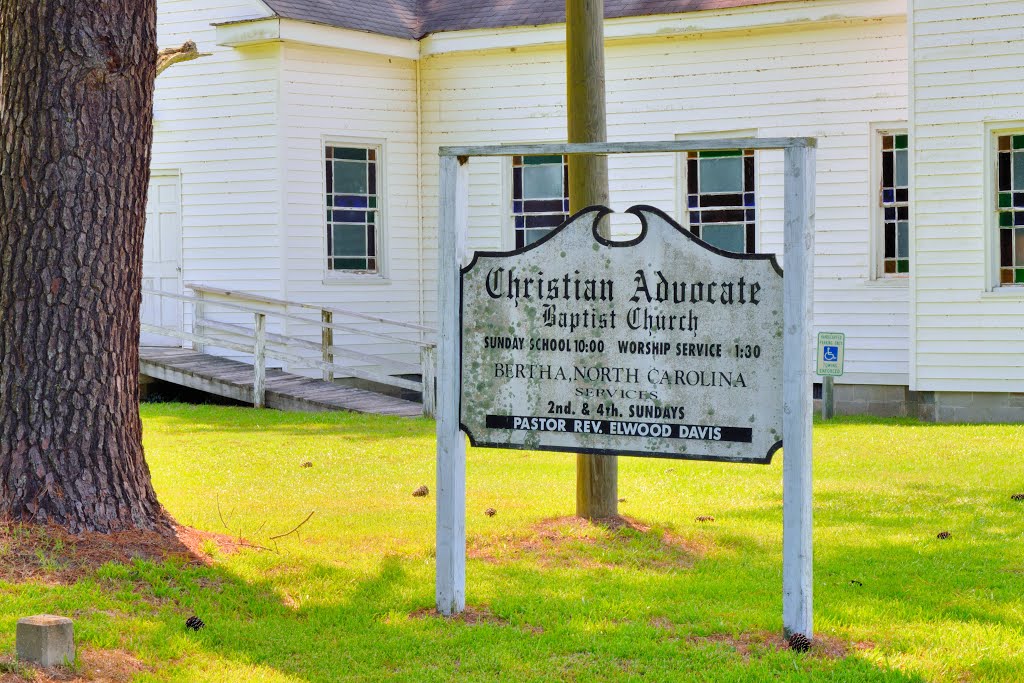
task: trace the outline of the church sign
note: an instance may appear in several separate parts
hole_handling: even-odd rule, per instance
[[[462,375],[461,424],[475,446],[759,463],[768,463],[782,441],[783,277],[774,256],[729,253],[702,242],[659,210],[641,206],[629,210],[641,219],[642,231],[638,238],[623,242],[605,240],[595,229],[606,208],[585,209],[538,242],[508,254],[479,252],[462,272],[461,351]]]

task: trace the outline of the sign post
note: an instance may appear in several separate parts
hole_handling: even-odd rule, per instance
[[[792,146],[785,149],[784,212],[784,264],[787,274],[785,282],[785,329],[783,371],[784,379],[783,400],[785,416],[783,431],[784,450],[783,475],[783,626],[786,637],[798,633],[813,638],[813,605],[812,472],[812,425],[813,403],[812,378],[809,365],[810,337],[813,321],[814,219],[815,195],[815,150],[813,146]]]
[[[821,416],[823,420],[828,420],[834,417],[834,377],[843,375],[844,369],[844,359],[845,333],[819,332],[817,340],[816,369],[817,375],[823,377]]]
[[[811,452],[812,378],[810,367],[814,225],[814,140],[800,138],[442,148],[439,263],[438,450],[437,477],[437,608],[443,615],[458,613],[465,607],[465,445],[463,431],[476,446],[723,461],[768,463],[783,443],[783,629],[812,638]],[[708,245],[652,206],[629,209],[642,220],[641,236],[625,242],[611,241],[595,229],[606,208],[589,206],[540,241],[515,252],[478,252],[463,269],[468,197],[466,163],[471,156],[650,153],[737,149],[783,150],[785,165],[784,254],[785,278],[774,256],[730,253]]]
[[[438,299],[439,313],[437,412],[436,424],[437,438],[436,488],[437,494],[436,545],[436,606],[441,614],[450,615],[462,612],[465,607],[465,477],[466,461],[465,442],[459,426],[459,409],[461,389],[461,374],[459,370],[459,312],[461,308],[461,289],[459,285],[459,266],[464,258],[468,208],[468,178],[467,159],[449,155],[440,159],[440,179]]]

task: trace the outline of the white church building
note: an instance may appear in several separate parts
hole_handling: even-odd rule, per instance
[[[1024,421],[1024,0],[605,0],[608,134],[610,142],[745,137],[815,137],[818,142],[814,327],[846,334],[846,373],[835,386],[838,412],[917,416],[937,421]],[[435,328],[439,146],[563,142],[566,136],[564,0],[159,0],[160,48],[194,40],[206,56],[171,67],[157,79],[153,172],[147,228],[146,287],[183,294],[193,285],[350,310]],[[739,149],[723,153],[612,156],[610,162],[611,208],[619,213],[636,204],[655,205],[712,244],[737,252],[782,252],[782,154]],[[470,249],[510,249],[533,241],[564,220],[568,210],[562,157],[475,158],[470,164]],[[416,364],[417,349],[388,344],[355,330],[344,341],[362,353]],[[147,322],[191,330],[193,313],[187,304],[146,307]],[[274,330],[319,342],[321,329],[285,320]],[[622,234],[637,227],[621,217],[612,224]]]

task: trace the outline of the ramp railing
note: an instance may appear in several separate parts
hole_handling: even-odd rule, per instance
[[[223,349],[251,356],[254,369],[254,406],[265,406],[267,359],[288,363],[289,368],[319,369],[325,382],[333,382],[337,376],[352,377],[378,384],[421,393],[425,416],[434,415],[436,351],[435,331],[429,327],[342,308],[297,302],[247,292],[191,283],[184,286],[195,295],[182,294],[143,288],[143,296],[177,301],[191,306],[192,331],[142,323],[142,332],[189,341],[199,349]],[[295,334],[282,334],[268,331],[268,319],[320,329],[319,343]],[[382,347],[379,354],[356,349],[354,340],[362,339]],[[419,365],[387,356],[411,355],[419,351]],[[349,344],[336,343],[335,331],[349,335]],[[408,379],[402,375],[419,375],[420,381]]]

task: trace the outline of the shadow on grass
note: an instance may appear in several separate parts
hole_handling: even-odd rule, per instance
[[[814,427],[826,429],[833,427],[854,426],[860,425],[883,426],[889,425],[894,426],[950,427],[952,425],[940,423],[927,422],[911,417],[879,417],[864,415],[838,415],[828,420],[823,420],[816,413],[813,417]]]
[[[166,403],[143,405],[143,415],[156,426],[181,428],[183,434],[199,432],[251,435],[255,433],[308,437],[313,435],[340,436],[350,439],[371,440],[402,438],[432,438],[435,432],[435,423],[429,419],[359,414],[347,412],[303,413],[277,411],[269,409],[253,409],[241,410],[235,407]]]
[[[475,680],[618,680],[640,674],[660,681],[690,670],[693,680],[724,680],[780,676],[793,681],[820,674],[835,680],[917,681],[918,677],[879,667],[854,653],[843,659],[814,658],[772,648],[741,654],[726,645],[705,642],[707,623],[669,622],[618,615],[606,604],[617,599],[687,599],[666,587],[645,596],[648,580],[603,571],[553,577],[596,592],[592,607],[552,585],[539,572],[517,565],[490,569],[517,599],[495,597],[489,609],[500,618],[472,623],[411,616],[423,607],[430,586],[409,587],[408,563],[393,557],[384,559],[375,573],[353,583],[350,571],[320,564],[307,571],[332,586],[352,585],[342,600],[321,595],[315,604],[290,608],[269,581],[244,582],[222,570],[191,570],[153,565],[135,565],[122,577],[152,601],[163,601],[158,624],[149,636],[156,641],[181,640],[186,612],[195,611],[208,622],[200,633],[185,634],[191,649],[244,665],[268,668],[302,680]],[[771,600],[761,607],[777,614],[780,604]],[[716,599],[713,592],[700,598],[710,604]],[[192,603],[184,611],[183,598]]]
[[[546,565],[529,555],[469,561],[468,603],[499,618],[474,623],[410,616],[433,606],[433,562],[427,553],[382,557],[380,547],[370,549],[371,557],[338,557],[300,565],[301,559],[262,554],[204,567],[140,560],[101,568],[72,585],[52,587],[30,581],[1,585],[0,642],[11,644],[15,615],[49,611],[74,613],[82,640],[99,647],[128,647],[157,668],[156,677],[194,680],[283,679],[313,681],[364,680],[623,680],[922,680],[918,676],[877,663],[891,659],[907,670],[930,666],[950,677],[968,673],[1011,681],[1021,657],[992,646],[1021,641],[1020,607],[1019,533],[980,532],[973,540],[956,529],[950,541],[938,541],[929,527],[933,512],[909,513],[883,505],[849,505],[850,494],[824,492],[819,497],[815,576],[818,632],[872,641],[876,646],[840,659],[811,658],[767,648],[744,654],[707,636],[781,631],[781,552],[776,541],[739,528],[762,528],[781,535],[781,499],[762,498],[726,514],[737,526],[707,532],[727,552],[711,553],[688,566],[666,566],[646,560],[657,547],[643,536],[609,548],[589,547],[579,562],[571,552]],[[162,407],[150,415],[156,428],[169,424],[189,439],[192,430],[239,434],[332,435],[376,441],[399,438],[430,439],[432,421],[334,416],[326,417],[266,412]],[[926,486],[915,506],[935,506],[938,490]],[[185,629],[185,620],[195,613],[208,625],[196,634]],[[865,535],[856,528],[839,537],[837,529],[858,524],[883,530]],[[959,489],[947,491],[947,500],[975,496]],[[921,537],[899,543],[896,532],[909,531]]]
[[[669,680],[692,671],[688,680],[804,679],[813,675],[835,680],[917,681],[916,677],[874,665],[852,647],[846,658],[811,657],[769,647],[740,652],[725,642],[710,642],[707,636],[780,631],[779,572],[764,570],[762,591],[736,591],[738,562],[714,563],[697,572],[585,566],[546,568],[523,562],[470,562],[469,602],[497,615],[496,620],[466,623],[413,615],[433,605],[432,566],[424,558],[382,557],[374,571],[362,574],[339,565],[315,564],[276,580],[267,578],[246,581],[225,568],[143,560],[106,564],[76,583],[42,590],[34,582],[0,585],[0,591],[24,611],[54,611],[73,614],[82,642],[97,647],[118,647],[137,650],[158,678],[186,676],[194,680],[235,680],[261,669],[308,681],[369,680],[620,680],[642,676],[652,680]],[[819,597],[819,614],[845,618],[861,609],[866,595],[879,602],[877,610],[888,611],[901,601],[873,594],[869,584],[862,593],[826,590]],[[185,630],[186,617],[197,613],[207,625],[196,633]],[[227,678],[208,675],[213,662]],[[825,565],[818,569],[825,576],[837,568]],[[870,551],[852,561],[862,565]]]
[[[734,559],[701,561],[691,570],[631,566],[616,549],[615,565],[540,567],[528,560],[494,563],[470,562],[469,602],[499,617],[470,623],[413,616],[433,604],[433,565],[422,557],[383,557],[372,572],[357,572],[340,563],[287,567],[281,575],[245,580],[225,568],[142,561],[106,565],[74,584],[39,591],[34,583],[0,585],[0,589],[29,610],[66,612],[74,604],[81,635],[102,648],[117,634],[132,631],[131,643],[158,672],[170,663],[172,675],[204,680],[209,659],[226,665],[225,680],[232,680],[232,667],[266,669],[307,681],[368,680],[618,680],[642,676],[655,680],[672,680],[687,671],[686,680],[806,679],[916,681],[918,677],[876,665],[852,648],[845,658],[808,657],[769,647],[741,652],[712,635],[775,633],[781,629],[780,558],[766,557],[747,563]],[[819,566],[818,615],[829,622],[855,624],[862,611],[921,619],[921,611],[939,623],[979,619],[981,612],[946,606],[939,595],[927,600],[913,584],[901,595],[884,589],[868,568],[879,565],[890,583],[921,558],[908,553],[848,546]],[[861,577],[864,587],[856,591],[827,582],[852,573]],[[199,633],[186,630],[185,620],[195,613],[207,623]],[[989,615],[988,623],[1011,626],[1009,614],[1001,620]],[[277,558],[263,556],[271,569]]]
[[[813,416],[814,427],[826,429],[833,427],[856,426],[908,426],[919,427],[937,430],[952,430],[965,428],[1000,427],[1014,426],[1012,422],[935,422],[922,420],[914,417],[878,417],[866,415],[842,415],[836,416],[827,421],[821,419],[819,413]]]

